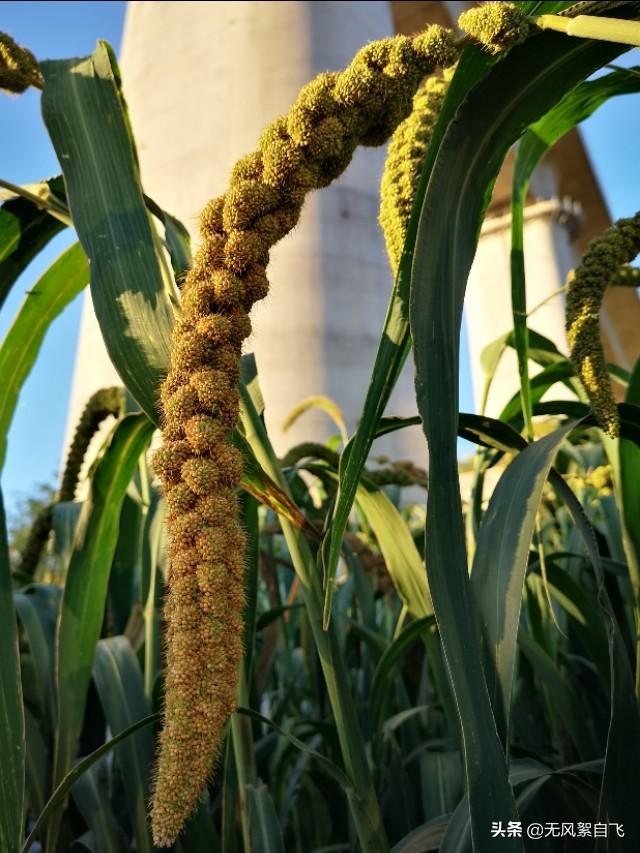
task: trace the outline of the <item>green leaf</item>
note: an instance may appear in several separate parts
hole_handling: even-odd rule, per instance
[[[433,603],[460,716],[465,746],[465,762],[472,820],[472,836],[476,853],[490,849],[489,817],[499,812],[505,821],[517,816],[482,668],[476,616],[470,592],[457,467],[459,345],[464,295],[483,217],[496,178],[507,151],[527,126],[542,116],[563,95],[593,71],[615,57],[623,48],[587,41],[573,42],[553,34],[542,34],[513,50],[471,91],[448,128],[440,147],[422,209],[412,271],[410,314],[414,351],[418,405],[429,446],[430,486],[427,511],[426,564]],[[519,839],[504,839],[504,851],[522,851]]]
[[[176,853],[222,853],[222,847],[211,817],[209,802],[209,798],[203,795],[199,798],[198,809],[187,822],[184,829],[176,842]]]
[[[42,722],[52,730],[55,716],[53,664],[55,628],[60,591],[57,587],[43,584],[33,584],[24,591],[14,593],[14,605],[24,631],[36,676],[35,680],[37,689]]]
[[[128,639],[122,635],[99,640],[96,649],[93,674],[107,722],[112,733],[117,734],[148,715],[150,710],[145,696],[143,677],[135,654]],[[120,744],[116,749],[116,759],[120,767],[129,812],[138,850],[150,853],[153,847],[147,821],[146,806],[149,796],[149,776],[154,756],[153,736],[149,729],[143,729]]]
[[[50,755],[43,737],[39,723],[26,707],[25,710],[26,750],[26,763],[25,767],[26,783],[26,804],[32,815],[37,815],[43,808],[48,795],[49,765]]]
[[[609,849],[616,851],[632,851],[640,847],[640,826],[637,820],[637,801],[634,793],[640,785],[640,768],[637,761],[629,761],[629,756],[640,754],[640,712],[635,692],[632,672],[625,645],[605,585],[604,570],[598,549],[596,535],[580,503],[563,479],[552,472],[551,481],[558,495],[565,503],[584,543],[595,574],[598,591],[598,599],[606,628],[609,642],[611,710],[599,807],[599,821],[621,821],[625,827],[625,839],[611,838]]]
[[[336,631],[333,624],[327,632],[322,629],[322,599],[319,575],[307,541],[299,530],[283,517],[281,524],[302,592],[312,634],[324,675],[347,775],[354,793],[349,799],[352,815],[358,836],[364,849],[373,853],[384,853],[388,846],[362,736]],[[250,391],[244,382],[240,382],[240,413],[243,430],[258,463],[272,480],[286,492],[287,485],[261,419],[253,401],[261,397],[255,379]]]
[[[331,420],[338,430],[345,444],[348,438],[346,425],[344,419],[343,413],[337,403],[329,397],[322,395],[316,395],[305,398],[298,403],[290,410],[281,426],[283,432],[295,424],[306,412],[314,409],[318,409],[324,412]]]
[[[86,257],[79,244],[74,244],[57,259],[28,293],[22,306],[0,348],[0,377],[2,377],[3,391],[0,401],[0,468],[4,465],[7,448],[7,436],[13,417],[21,388],[32,368],[50,324],[85,286],[88,282],[89,274]]]
[[[391,853],[424,853],[439,849],[445,835],[451,815],[442,815],[428,821],[411,832],[403,838],[392,848]]]
[[[356,489],[356,502],[372,528],[385,561],[386,568],[400,597],[410,613],[416,618],[432,614],[432,609],[421,557],[405,521],[396,507],[382,489],[363,476]],[[302,467],[323,478],[327,476],[335,478],[334,472],[329,466],[303,463]],[[393,424],[397,426],[399,418]]]
[[[242,432],[236,430],[233,435],[233,441],[237,449],[242,452],[244,461],[241,487],[261,503],[292,523],[296,528],[305,529],[311,534],[303,513],[297,508],[295,504],[273,480],[265,472],[255,455],[250,443]],[[241,393],[248,393],[245,387]]]
[[[357,489],[356,500],[371,526],[385,561],[385,565],[400,597],[413,617],[418,618],[431,615],[433,610],[425,577],[422,559],[419,553],[406,523],[395,506],[383,491],[367,480],[363,478]]]
[[[251,847],[253,853],[284,853],[285,850],[280,827],[274,805],[267,787],[260,782],[257,786],[247,785],[246,789],[248,797],[250,821]]]
[[[96,844],[95,848],[98,853],[127,853],[129,846],[123,831],[116,821],[109,799],[108,788],[108,767],[107,762],[104,758],[94,764],[76,781],[71,790],[73,798],[88,827],[92,831]]]
[[[154,489],[144,523],[142,550],[142,574],[140,598],[144,604],[143,614],[145,625],[144,668],[145,694],[149,702],[153,701],[154,687],[160,668],[161,654],[160,635],[162,588],[163,579],[166,575],[167,559],[166,500]]]
[[[25,789],[25,724],[23,711],[16,617],[13,601],[11,577],[3,501],[0,493],[0,648],[2,652],[0,656],[0,754],[2,758],[2,771],[0,775],[0,848],[7,853],[15,853],[19,850],[22,836]]]
[[[450,818],[442,844],[439,848],[440,853],[469,853],[471,849],[470,822],[468,798],[465,794]],[[535,760],[523,759],[509,763],[509,782],[514,786],[534,780],[548,779],[555,773],[569,773],[587,768],[591,769],[594,763],[574,765],[555,771]],[[406,853],[400,847],[398,852]]]
[[[518,146],[514,167],[514,189],[520,197],[524,189],[525,196],[527,185],[536,167],[550,148],[560,139],[577,125],[591,115],[611,97],[640,92],[640,76],[635,72],[640,71],[640,67],[616,70],[592,80],[582,82],[568,93],[538,121],[532,124],[522,138]]]
[[[16,197],[5,201],[0,208],[0,307],[3,305],[12,285],[33,259],[49,242],[57,234],[66,227],[64,223],[52,216],[48,211],[37,206],[32,202],[22,197]],[[52,192],[57,193],[61,180],[58,176],[46,182],[47,188]]]
[[[371,691],[370,705],[374,731],[379,731],[385,717],[387,696],[393,685],[394,669],[400,657],[404,655],[416,640],[435,625],[435,618],[432,614],[418,619],[405,627],[402,631],[385,650],[375,670]]]
[[[413,255],[422,203],[439,146],[452,117],[471,86],[484,76],[495,60],[477,49],[470,48],[463,53],[450,84],[423,163],[401,259],[388,306],[381,337],[362,413],[355,434],[345,448],[340,461],[338,490],[333,517],[323,544],[322,555],[325,577],[324,622],[329,623],[333,590],[342,541],[356,493],[359,480],[374,439],[377,428],[410,350],[409,317],[409,292]]]
[[[619,503],[619,510],[625,554],[627,559],[633,597],[634,618],[636,626],[636,634],[640,638],[640,490],[640,447],[623,436],[618,443],[618,454],[617,477],[619,488],[616,493]],[[640,404],[640,360],[637,360],[625,398],[628,404]],[[640,639],[638,639],[636,650],[636,693],[640,696]]]
[[[504,744],[508,743],[508,724],[517,648],[517,636],[524,580],[535,524],[544,486],[559,446],[575,425],[571,423],[523,449],[502,475],[492,496],[478,536],[471,577],[471,589],[480,621],[483,638],[488,657],[485,661],[485,675],[499,734]]]
[[[94,54],[89,58],[48,61],[41,64],[44,81],[42,100],[43,117],[63,170],[70,209],[79,238],[90,261],[92,300],[108,352],[125,385],[152,421],[157,422],[156,396],[169,362],[170,335],[173,323],[173,286],[144,202],[134,144],[120,92],[119,73],[111,50],[105,42],[99,42]]]
[[[290,744],[302,753],[314,759],[326,774],[348,794],[352,789],[349,778],[333,761],[310,747],[301,740],[281,727],[273,720],[249,708],[240,706],[237,711],[238,714],[251,718],[272,729],[288,740]]]
[[[152,199],[145,195],[144,200],[147,208],[163,225],[165,233],[165,244],[170,256],[173,270],[176,277],[182,274],[190,268],[192,260],[191,251],[191,242],[189,233],[183,224],[176,218],[165,211]]]
[[[161,714],[156,713],[137,722],[119,734],[100,746],[100,747],[77,763],[65,776],[56,788],[47,802],[43,810],[38,817],[29,835],[19,853],[28,853],[34,843],[39,836],[42,829],[52,812],[64,802],[71,788],[82,775],[94,764],[110,752],[114,747],[139,730],[151,724],[158,722]]]
[[[58,712],[53,773],[53,786],[61,782],[71,766],[81,728],[95,650],[102,623],[110,571],[118,537],[120,512],[129,482],[153,431],[153,425],[143,414],[126,416],[115,429],[111,442],[96,468],[91,483],[90,495],[84,503],[78,523],[62,600],[56,651],[56,684]],[[49,824],[48,839],[52,847],[57,834],[60,815],[58,809]]]
[[[574,745],[577,753],[582,758],[592,758],[599,754],[599,745],[592,728],[592,720],[584,715],[583,701],[570,678],[560,669],[550,655],[533,637],[529,632],[521,628],[519,632],[519,648],[531,665],[539,685],[546,689],[552,703],[553,713],[563,724],[563,730]]]

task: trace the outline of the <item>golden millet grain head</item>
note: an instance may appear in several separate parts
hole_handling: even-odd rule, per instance
[[[460,16],[458,22],[459,27],[484,47],[489,53],[498,54],[508,50],[526,39],[530,33],[532,25],[528,18],[513,3],[499,2],[490,2],[481,7],[469,9]]]
[[[165,490],[165,496],[169,513],[174,516],[191,511],[196,506],[197,497],[195,493],[190,490],[186,484],[181,482]]]
[[[159,845],[172,844],[195,805],[217,756],[228,716],[234,710],[238,662],[242,655],[244,592],[244,535],[238,521],[238,502],[234,492],[242,476],[242,457],[228,439],[238,414],[237,380],[243,340],[252,333],[248,310],[269,291],[266,270],[270,248],[296,225],[306,193],[327,185],[345,169],[357,145],[382,144],[411,110],[412,99],[422,77],[455,61],[458,53],[452,32],[434,26],[415,38],[399,37],[366,46],[345,72],[322,74],[303,89],[288,115],[274,121],[261,136],[257,151],[243,158],[233,169],[228,193],[210,202],[201,215],[202,244],[182,288],[183,319],[177,323],[172,339],[171,370],[162,391],[166,443],[153,460],[163,481],[169,510],[170,556],[169,593],[165,610],[168,627],[167,644],[165,717],[155,784],[152,817],[154,841]],[[403,193],[410,192],[406,176],[397,181]]]
[[[218,446],[226,437],[226,430],[225,425],[218,420],[208,415],[200,414],[194,416],[187,421],[184,426],[185,435],[194,452],[200,454],[214,454]]]
[[[165,441],[165,444],[154,453],[151,460],[151,465],[152,469],[162,480],[166,486],[178,485],[181,481],[181,470],[183,465],[190,457],[192,453],[191,447],[187,441]]]
[[[633,260],[640,251],[640,213],[630,219],[621,219],[608,229],[602,236],[591,243],[579,267],[569,275],[566,314],[566,328],[571,360],[590,400],[592,408],[601,427],[608,435],[615,436],[619,434],[619,419],[611,388],[611,382],[600,337],[599,320],[605,289],[614,282],[621,267]]]
[[[224,234],[223,217],[223,213],[225,201],[225,196],[220,196],[213,199],[206,204],[200,215],[200,225],[202,233],[213,234]]]
[[[237,484],[242,475],[242,455],[231,445],[217,447],[215,458],[208,458],[190,457],[183,465],[181,471],[183,480],[196,494],[201,496],[213,493],[218,487],[223,485],[227,486]]]
[[[194,388],[189,385],[185,385],[180,387],[163,401],[164,405],[164,416],[166,421],[174,426],[181,425],[192,416],[198,413],[200,406],[197,394]],[[193,364],[199,364],[200,360],[194,360]]]
[[[459,54],[459,48],[457,47],[453,31],[434,24],[430,26],[423,32],[413,38],[411,46],[418,58],[418,64],[421,78],[432,72],[437,68],[444,68],[449,67],[457,61]]]

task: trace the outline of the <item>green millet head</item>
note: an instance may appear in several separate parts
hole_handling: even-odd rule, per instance
[[[469,9],[460,16],[458,22],[459,27],[475,40],[479,42],[488,53],[497,54],[504,52],[525,40],[531,32],[532,24],[525,14],[512,3],[500,2],[490,2],[480,7]]]
[[[121,416],[124,406],[124,390],[120,387],[110,387],[98,391],[92,395],[86,404],[79,420],[68,452],[59,492],[55,502],[69,502],[74,501],[81,471],[87,451],[92,439],[105,419],[111,416],[116,417]],[[36,518],[32,526],[20,560],[20,572],[27,577],[32,577],[48,540],[52,525],[53,513],[53,505],[43,508]]]
[[[74,500],[79,477],[84,459],[91,440],[104,420],[110,416],[117,417],[122,413],[124,406],[124,390],[120,387],[110,387],[95,392],[86,404],[78,423],[68,452],[58,500],[63,501],[70,501]]]
[[[381,184],[380,223],[382,227],[391,266],[395,276],[399,265],[424,158],[444,100],[450,74],[446,73],[444,77],[432,77],[423,82],[414,98],[412,113],[396,130],[391,140]]]
[[[31,52],[17,44],[8,34],[0,33],[0,89],[13,94],[21,94],[30,86],[42,87],[43,82],[38,63]]]
[[[569,275],[566,314],[566,328],[571,360],[590,400],[593,411],[602,429],[609,435],[615,437],[619,432],[619,420],[600,336],[599,320],[605,289],[616,281],[622,268],[636,257],[640,250],[640,213],[630,219],[621,219],[608,229],[602,236],[591,243],[579,267]]]

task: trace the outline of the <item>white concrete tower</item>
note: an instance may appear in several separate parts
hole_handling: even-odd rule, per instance
[[[208,199],[225,192],[231,168],[238,158],[254,149],[263,127],[288,110],[302,86],[321,71],[344,68],[363,43],[393,34],[389,2],[149,2],[135,0],[128,5],[121,57],[124,89],[137,143],[145,191],[164,208],[180,218],[195,237],[198,213]],[[309,395],[326,394],[340,405],[352,433],[363,404],[392,281],[378,222],[379,188],[385,149],[358,150],[349,168],[335,184],[307,198],[299,226],[272,251],[269,272],[271,290],[266,300],[256,305],[252,315],[254,332],[246,347],[256,353],[270,434],[279,453],[300,440],[323,439],[336,432],[325,413],[308,412],[284,435],[279,428],[293,406]],[[95,319],[88,303],[84,314],[72,401],[72,420],[92,390],[114,381],[111,367],[101,354]],[[418,428],[394,434],[378,451],[424,465],[427,446]],[[388,411],[408,416],[416,411],[411,368],[408,364]]]

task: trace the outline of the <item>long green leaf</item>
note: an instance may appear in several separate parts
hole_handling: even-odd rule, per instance
[[[125,636],[116,636],[98,641],[96,650],[93,674],[107,722],[112,733],[117,734],[148,715],[150,711],[145,695],[143,678],[135,653]],[[133,828],[138,850],[148,853],[153,849],[146,814],[146,806],[149,794],[149,776],[154,754],[152,732],[144,728],[120,744],[116,749],[116,759],[119,764],[126,794],[127,807]]]
[[[280,827],[274,805],[267,787],[263,783],[256,786],[248,785],[247,790],[251,823],[251,848],[254,853],[284,853],[284,846]]]
[[[457,435],[460,332],[464,295],[484,212],[506,152],[527,126],[542,116],[563,95],[594,70],[614,58],[623,48],[584,41],[575,43],[555,34],[542,34],[515,49],[472,90],[448,128],[438,153],[422,210],[412,272],[410,316],[414,350],[418,404],[429,446],[430,480],[426,542],[426,561],[432,598],[460,716],[465,746],[465,763],[472,821],[472,834],[475,852],[490,850],[490,816],[499,812],[506,821],[517,816],[482,668],[476,616],[470,593],[457,468]],[[504,850],[522,851],[519,839],[504,839]]]
[[[167,554],[166,501],[155,489],[146,515],[143,533],[141,599],[144,603],[143,615],[145,624],[144,672],[145,692],[148,702],[152,702],[156,678],[160,669],[161,650],[160,641],[160,628],[161,616],[160,607],[162,595],[162,580],[166,573]]]
[[[622,822],[625,828],[625,838],[611,837],[609,843],[609,850],[633,853],[640,845],[640,825],[637,819],[637,801],[635,793],[640,786],[640,768],[637,761],[629,760],[629,756],[640,754],[640,711],[635,693],[632,671],[623,639],[606,589],[603,565],[598,549],[595,533],[582,507],[569,487],[562,478],[552,473],[551,481],[558,495],[566,505],[585,545],[596,577],[599,602],[607,631],[609,644],[611,713],[607,740],[604,769],[599,806],[599,820],[606,822]]]
[[[592,731],[592,719],[584,715],[584,710],[580,696],[571,680],[564,674],[548,652],[536,641],[529,632],[521,628],[518,637],[520,650],[530,663],[540,686],[544,687],[551,698],[553,713],[563,724],[563,730],[574,745],[577,753],[583,759],[593,759],[599,754],[598,749],[599,744]]]
[[[74,244],[59,257],[29,292],[19,312],[0,347],[0,375],[3,391],[0,401],[0,468],[4,465],[7,448],[7,436],[18,400],[20,390],[32,368],[50,324],[70,302],[88,283],[89,273],[86,256],[79,244]]]
[[[575,425],[571,424],[524,448],[507,468],[493,493],[478,536],[471,578],[471,587],[489,660],[485,660],[485,674],[499,733],[503,742],[508,743],[509,714],[517,647],[517,635],[524,580],[533,533],[544,486],[559,446]]]
[[[94,764],[76,781],[71,791],[74,800],[87,825],[92,832],[96,842],[96,853],[127,853],[129,845],[122,829],[118,824],[113,812],[109,798],[108,783],[108,763],[104,758]]]
[[[363,478],[357,488],[356,500],[372,528],[385,561],[386,567],[400,597],[412,615],[416,618],[432,615],[433,610],[423,568],[422,560],[406,523],[384,491]]]
[[[43,808],[47,798],[48,774],[50,756],[38,722],[26,707],[25,710],[26,752],[25,774],[26,778],[26,807],[36,816]]]
[[[0,307],[2,306],[14,282],[32,260],[49,242],[57,234],[66,227],[64,223],[50,215],[48,211],[37,206],[31,201],[21,197],[16,197],[5,201],[0,208]],[[56,194],[61,184],[60,177],[46,181],[47,188]]]
[[[44,81],[42,100],[43,117],[63,170],[69,204],[78,236],[91,263],[91,291],[94,307],[109,354],[124,383],[151,420],[157,421],[156,394],[168,366],[170,334],[173,323],[172,286],[143,198],[134,144],[121,96],[119,74],[112,51],[105,42],[99,42],[93,56],[83,59],[46,61],[41,64]]]
[[[33,584],[27,590],[14,593],[14,605],[25,633],[35,673],[42,722],[52,728],[55,719],[54,686],[53,665],[55,628],[60,591],[58,587],[41,584]]]
[[[14,853],[19,850],[22,836],[24,800],[25,794],[25,724],[23,711],[16,615],[13,603],[11,577],[3,501],[0,493],[0,648],[2,652],[0,656],[0,754],[2,758],[2,770],[0,774],[0,849],[9,853]]]
[[[404,519],[384,491],[369,480],[363,477],[358,484],[356,492],[356,503],[366,518],[378,542],[388,572],[401,599],[413,617],[418,619],[433,613],[421,557]],[[305,469],[322,476],[331,470],[327,467],[310,464],[304,464]]]
[[[470,87],[485,75],[495,60],[478,50],[468,49],[462,56],[448,90],[422,166],[419,185],[417,189],[402,256],[388,306],[381,337],[363,409],[356,432],[345,448],[341,458],[339,474],[339,486],[332,521],[323,544],[322,555],[326,581],[324,612],[325,626],[330,618],[333,589],[343,536],[355,497],[360,477],[382,416],[410,350],[409,317],[409,296],[411,268],[421,206],[438,149],[449,123]]]
[[[117,542],[121,507],[140,455],[147,445],[153,431],[153,424],[143,414],[126,416],[115,430],[110,444],[92,476],[90,496],[84,503],[76,530],[73,551],[67,573],[58,628],[56,656],[56,686],[58,709],[53,777],[54,788],[59,784],[71,767],[82,722],[95,651],[103,619],[110,569]],[[60,812],[58,808],[54,813],[48,829],[49,844],[53,846],[59,826]]]
[[[576,765],[568,766],[555,771],[538,761],[525,759],[511,762],[509,769],[509,778],[513,787],[533,780],[546,781],[556,774],[571,774],[578,771],[597,772],[600,768],[600,762],[586,762]],[[441,853],[468,853],[471,849],[470,820],[468,799],[465,795],[451,816],[446,829],[446,833],[441,846],[425,849],[439,849]],[[391,853],[420,853],[417,849],[410,847],[406,849],[398,845]],[[501,844],[501,840],[496,840],[496,844]],[[518,800],[520,805],[520,796]]]
[[[405,627],[402,631],[385,650],[375,670],[371,691],[370,705],[374,731],[379,731],[385,716],[385,700],[392,681],[393,671],[400,657],[406,653],[413,643],[435,624],[435,619],[432,614],[416,620]]]
[[[617,477],[619,481],[617,493],[620,505],[620,515],[625,553],[627,560],[633,597],[634,616],[637,640],[636,647],[636,694],[640,700],[640,487],[640,447],[623,436],[618,442],[618,468]],[[626,403],[640,405],[640,359],[635,366],[626,394]]]

